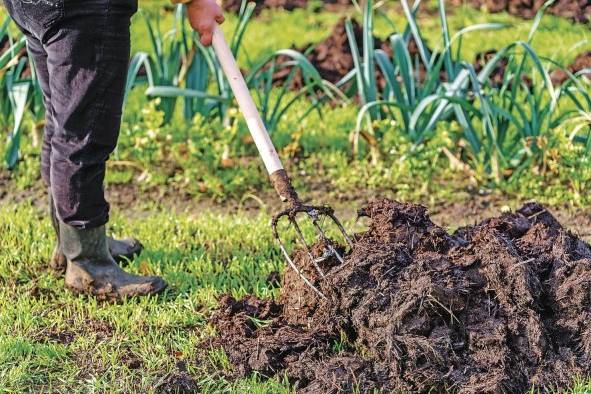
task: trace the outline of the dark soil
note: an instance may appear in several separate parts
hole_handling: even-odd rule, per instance
[[[34,338],[42,343],[58,343],[66,346],[73,342],[76,337],[75,333],[67,330],[65,331],[61,331],[52,329],[48,332],[42,335],[38,335],[38,338]]]
[[[345,26],[346,18],[343,17],[336,23],[328,37],[319,43],[306,45],[295,49],[300,52],[306,54],[307,58],[318,71],[322,78],[332,83],[337,83],[351,71],[354,67],[353,57]],[[425,68],[419,55],[419,51],[415,42],[412,38],[408,44],[407,48],[414,64],[419,64],[417,79],[423,81],[426,74]],[[360,52],[363,50],[363,32],[362,27],[356,20],[352,20],[353,33]],[[391,57],[393,52],[390,43],[374,36],[374,48],[384,50]],[[291,70],[287,68],[283,68],[274,74],[274,83],[280,83],[287,78]],[[292,82],[292,89],[299,90],[303,85],[301,75],[296,75]],[[378,67],[376,67],[376,76],[379,87],[384,88],[385,82]],[[285,57],[279,57],[276,62],[280,64],[291,59]],[[444,72],[441,77],[445,79]]]
[[[457,5],[468,4],[481,9],[483,8],[492,13],[502,12],[505,11],[513,15],[528,19],[533,18],[546,1],[544,0],[452,0],[451,3]],[[568,18],[577,22],[584,23],[588,22],[591,15],[591,0],[558,0],[546,11],[554,15]]]
[[[332,83],[338,82],[354,68],[354,63],[349,41],[345,29],[346,18],[343,17],[336,23],[328,37],[322,41],[316,44],[309,44],[299,48],[294,48],[300,52],[306,54],[308,59],[317,70],[322,78]],[[362,34],[362,26],[356,21],[352,19],[353,32],[361,51],[363,41]],[[285,80],[288,76],[291,70],[288,68],[283,68],[274,74],[274,81],[279,82]],[[381,48],[390,53],[391,53],[390,45],[377,38],[375,38],[375,49]],[[299,90],[303,85],[301,75],[296,75],[293,81],[293,88]],[[279,57],[276,62],[279,64],[291,60],[287,57]]]
[[[578,55],[573,63],[569,66],[567,68],[571,73],[575,74],[583,70],[587,69],[591,69],[591,51],[587,51]],[[556,85],[560,85],[567,81],[569,77],[565,71],[558,69],[552,72],[551,76],[552,82]],[[585,72],[585,75],[589,78],[591,78],[591,72]]]
[[[509,61],[505,56],[495,66],[489,77],[490,84],[494,87],[500,87],[504,85],[506,76],[507,68]],[[481,72],[487,64],[494,58],[497,53],[495,49],[477,53],[474,65],[475,72]],[[533,86],[533,81],[527,74],[521,74],[521,82],[530,90]],[[510,83],[513,84],[513,78],[511,78]]]
[[[376,388],[386,392],[440,392],[448,390],[470,393],[526,392],[533,385],[541,387],[567,387],[578,376],[587,377],[591,372],[591,328],[588,324],[591,314],[591,247],[564,227],[541,205],[529,202],[516,212],[485,220],[450,234],[432,222],[422,206],[377,199],[360,211],[359,215],[370,219],[368,231],[355,235],[355,247],[347,255],[343,266],[331,259],[322,263],[329,275],[321,282],[304,253],[297,250],[293,257],[328,298],[323,301],[301,282],[292,270],[286,272],[278,302],[249,297],[239,300],[225,295],[212,320],[219,333],[213,344],[222,346],[233,364],[236,376],[245,376],[255,371],[265,376],[286,375],[300,392],[313,393],[349,392],[357,388],[364,393]],[[312,254],[319,257],[322,248],[316,244]]]
[[[297,8],[304,8],[308,6],[308,0],[251,0],[256,4],[255,13],[259,13],[262,9],[273,8],[280,8],[289,11],[291,11]],[[344,9],[352,4],[350,0],[323,0],[323,7],[330,11],[335,11]],[[238,13],[241,6],[242,0],[223,0],[222,4],[225,11],[236,13]]]
[[[166,376],[163,383],[156,387],[156,392],[164,394],[189,394],[198,392],[198,386],[196,381],[188,374],[185,362],[178,362],[175,370]]]

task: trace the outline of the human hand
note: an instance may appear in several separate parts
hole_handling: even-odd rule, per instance
[[[207,46],[211,45],[214,30],[217,24],[223,23],[225,19],[221,7],[217,4],[215,0],[193,0],[187,4],[187,9],[189,21],[192,28],[198,32],[200,36],[200,41],[203,45]]]

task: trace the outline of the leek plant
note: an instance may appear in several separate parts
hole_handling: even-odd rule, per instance
[[[152,99],[159,98],[158,109],[164,113],[164,124],[170,123],[173,117],[178,99],[184,97],[184,108],[183,112],[186,120],[191,120],[197,111],[205,116],[216,104],[227,100],[222,97],[208,94],[208,68],[203,62],[203,58],[198,52],[194,32],[188,32],[186,25],[184,7],[180,5],[175,8],[174,25],[173,29],[165,33],[161,33],[159,16],[154,23],[147,14],[143,14],[152,49],[151,53],[139,52],[132,57],[128,71],[125,93],[126,99],[134,87],[144,83],[148,85],[145,94]]]
[[[270,134],[275,130],[281,119],[294,104],[302,97],[308,97],[312,103],[309,109],[303,114],[302,118],[308,115],[326,97],[333,98],[335,89],[331,89],[329,84],[321,78],[319,73],[303,54],[291,49],[283,49],[273,53],[251,67],[245,76],[248,86],[252,89],[264,122]],[[212,48],[204,48],[195,36],[194,41],[198,48],[201,55],[195,63],[195,76],[191,79],[196,85],[189,93],[205,89],[207,85],[207,70],[212,75],[215,82],[216,97],[219,117],[224,123],[228,122],[227,110],[230,108],[233,95],[222,69]],[[239,23],[230,40],[230,47],[235,57],[239,57],[242,41],[255,8],[255,3],[243,0],[239,13]],[[283,68],[291,69],[287,78],[279,87],[274,82],[274,73]],[[289,91],[293,79],[297,73],[301,75],[304,85],[300,91],[294,94]],[[203,100],[197,102],[197,109],[202,108]]]
[[[322,79],[319,73],[316,69],[302,53],[289,49],[284,49],[275,52],[253,68],[247,77],[247,83],[254,93],[264,123],[270,133],[274,131],[287,111],[302,97],[308,98],[311,104],[305,112],[299,117],[301,121],[317,108],[320,118],[323,112],[319,110],[319,105],[328,99],[335,99],[339,93],[338,89]],[[274,85],[274,74],[284,68],[289,70],[287,77],[279,86]],[[299,73],[303,85],[298,92],[291,92],[290,88],[295,77]]]
[[[186,122],[192,121],[198,113],[202,119],[218,118],[227,126],[230,120],[228,112],[232,105],[233,94],[213,49],[200,44],[198,34],[187,29],[183,7],[178,6],[176,10],[176,27],[174,32],[167,33],[169,37],[178,37],[176,41],[170,43],[167,51],[162,49],[164,40],[155,34],[151,34],[155,56],[151,57],[160,59],[155,63],[148,54],[140,53],[135,55],[131,65],[128,80],[128,90],[133,87],[139,71],[143,65],[147,72],[148,87],[146,94],[151,97],[158,97],[167,102],[165,121],[169,121],[174,110],[174,104],[178,98],[184,99],[183,116]],[[302,116],[306,116],[326,98],[334,98],[337,90],[321,78],[319,73],[303,54],[290,49],[283,49],[275,52],[253,66],[245,77],[258,102],[260,111],[269,132],[273,131],[290,108],[302,97],[308,97],[312,103],[309,109]],[[255,3],[243,1],[238,16],[238,24],[230,39],[230,47],[235,57],[239,57],[244,36],[255,7]],[[290,68],[289,77],[279,86],[274,85],[273,75],[279,68]],[[300,91],[294,94],[289,91],[293,78],[299,72],[305,84]],[[182,59],[175,63],[166,59]],[[287,59],[279,63],[277,59]],[[178,73],[170,73],[174,69]]]
[[[4,52],[0,54],[0,111],[2,115],[2,119],[0,125],[1,129],[7,131],[7,140],[4,151],[4,161],[9,170],[15,167],[19,159],[20,143],[22,132],[22,126],[31,87],[31,80],[22,78],[22,73],[26,66],[28,61],[27,57],[20,55],[22,49],[25,45],[25,38],[21,36],[13,37],[9,30],[10,19],[6,18],[0,27],[0,42],[6,43]]]
[[[433,131],[438,121],[447,120],[454,114],[448,100],[465,99],[468,93],[466,89],[469,79],[460,59],[461,42],[465,34],[479,30],[504,28],[503,24],[493,23],[477,24],[463,29],[452,36],[446,22],[444,2],[439,0],[439,13],[442,26],[442,40],[443,47],[439,52],[431,53],[418,25],[416,15],[421,0],[417,0],[411,8],[406,0],[400,1],[408,23],[403,32],[391,34],[389,40],[392,56],[382,49],[374,49],[373,28],[374,11],[372,1],[366,1],[363,13],[363,48],[361,52],[354,37],[351,22],[347,23],[347,31],[355,66],[353,71],[356,78],[357,91],[361,105],[357,119],[356,129],[352,135],[353,155],[358,153],[359,138],[365,127],[370,135],[366,140],[373,141],[372,151],[375,155],[377,151],[376,142],[382,138],[380,130],[374,127],[374,123],[383,119],[394,119],[408,138],[416,145],[424,141]],[[412,39],[418,49],[418,56],[412,57],[407,47]],[[377,78],[376,67],[384,80],[384,87],[380,88]]]
[[[472,65],[464,64],[469,76],[471,87],[469,91],[473,97],[473,101],[461,100],[450,104],[456,113],[456,118],[463,130],[469,151],[469,157],[464,159],[474,168],[482,168],[497,183],[515,174],[528,169],[540,162],[557,126],[564,122],[571,114],[567,111],[557,111],[558,105],[565,90],[554,88],[547,69],[542,60],[530,46],[544,12],[552,2],[548,2],[538,13],[533,23],[527,42],[520,41],[510,44],[499,51],[483,68],[477,76]],[[502,63],[506,63],[503,80],[500,86],[493,86],[490,82],[490,73]]]
[[[160,27],[160,18],[157,13],[154,22],[146,13],[142,13],[147,28],[149,40],[152,48],[151,53],[139,52],[134,55],[131,61],[128,74],[126,90],[126,96],[138,81],[139,74],[142,69],[145,73],[149,88],[156,86],[163,86],[171,88],[179,87],[182,82],[181,77],[181,69],[190,61],[179,28],[184,23],[182,15],[182,9],[179,5],[175,12],[175,28],[163,34]],[[164,123],[170,123],[176,106],[176,97],[162,97],[157,108],[164,113]]]
[[[415,1],[411,8],[406,0],[400,0],[408,24],[402,32],[396,32],[389,37],[391,54],[381,49],[374,49],[373,34],[373,3],[368,0],[364,6],[363,49],[358,48],[351,24],[347,23],[347,32],[354,61],[354,71],[344,79],[354,79],[360,104],[355,130],[352,134],[353,154],[358,155],[360,135],[368,141],[373,158],[379,153],[377,146],[382,137],[378,126],[382,120],[394,120],[399,131],[403,132],[415,147],[423,143],[435,134],[439,121],[456,121],[462,132],[457,136],[462,142],[461,159],[475,169],[481,170],[495,182],[500,182],[543,161],[546,147],[551,144],[557,127],[575,115],[579,121],[573,140],[583,142],[591,148],[591,139],[582,133],[588,131],[588,116],[591,105],[588,86],[584,85],[580,75],[569,74],[569,81],[558,90],[553,85],[547,68],[555,62],[540,58],[531,45],[545,10],[553,1],[549,1],[540,10],[533,22],[527,41],[517,41],[498,51],[477,74],[472,64],[461,59],[462,41],[466,35],[477,30],[505,28],[503,24],[487,23],[468,26],[453,34],[449,29],[443,0],[437,0],[441,27],[440,45],[431,53],[421,33],[416,16],[420,0]],[[503,81],[497,86],[491,82],[491,73],[504,65]],[[418,54],[413,58],[407,48],[412,39],[416,45]],[[381,88],[378,82],[377,69],[384,81]]]
[[[190,43],[191,47],[187,43],[187,48],[192,55],[191,60],[186,69],[186,86],[181,89],[168,89],[156,87],[148,90],[147,94],[153,94],[184,98],[185,104],[183,114],[186,121],[192,121],[196,114],[200,114],[205,119],[217,116],[225,124],[229,123],[228,110],[231,105],[231,100],[233,96],[214,51],[212,47],[205,47],[201,44],[197,33],[193,31],[188,33],[183,23],[182,33],[185,38],[185,42]],[[235,30],[230,38],[229,46],[235,58],[239,57],[242,41],[250,20],[254,12],[255,4],[243,1],[238,15],[239,21]],[[212,79],[214,83],[213,88],[209,87]],[[209,95],[210,88],[215,93]]]
[[[584,147],[584,154],[588,155],[591,154],[591,84],[587,76],[591,73],[591,69],[583,69],[574,74],[554,62],[554,65],[562,69],[568,76],[568,80],[560,87],[560,97],[564,96],[567,101],[572,104],[573,108],[570,112],[571,117],[565,120],[565,123],[573,127],[568,137],[571,142],[581,143]]]

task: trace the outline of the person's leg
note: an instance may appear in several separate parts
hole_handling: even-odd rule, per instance
[[[54,123],[52,118],[51,95],[49,84],[49,75],[47,67],[47,54],[43,48],[41,42],[30,33],[26,33],[28,53],[32,56],[35,68],[37,79],[43,93],[43,100],[45,108],[45,121],[43,138],[41,152],[41,172],[42,178],[47,187],[50,188],[50,164],[51,140],[54,133]]]
[[[64,21],[56,28],[56,32],[44,46],[48,54],[48,65],[53,106],[57,127],[51,141],[51,164],[50,173],[52,194],[56,205],[58,217],[65,223],[79,229],[94,228],[107,224],[109,217],[109,205],[105,199],[103,190],[106,162],[116,145],[120,126],[123,92],[129,59],[129,16],[110,16],[108,11],[97,9],[94,14],[88,10]]]
[[[43,94],[43,99],[45,110],[45,120],[43,137],[41,151],[41,176],[48,190],[49,202],[49,210],[52,226],[56,234],[57,242],[48,265],[57,272],[65,272],[66,264],[66,259],[59,246],[59,226],[51,193],[50,166],[51,144],[51,140],[54,133],[54,124],[52,116],[51,93],[49,86],[49,74],[47,66],[47,54],[44,49],[42,43],[30,32],[24,31],[27,42],[28,53],[32,57],[35,69],[35,73]]]
[[[49,210],[50,216],[55,233],[59,237],[59,228],[50,189],[50,166],[51,138],[54,132],[54,124],[51,115],[52,111],[51,102],[51,94],[49,86],[49,75],[47,67],[47,55],[41,43],[32,32],[27,29],[27,20],[24,16],[24,10],[19,7],[15,7],[12,0],[5,0],[5,5],[10,15],[17,26],[26,37],[27,42],[28,54],[32,57],[35,69],[35,73],[43,94],[44,105],[46,110],[45,115],[45,121],[41,152],[41,176],[48,190],[49,200]],[[49,263],[50,267],[59,271],[65,271],[66,263],[65,256],[59,251],[59,239],[55,248]]]
[[[129,25],[133,7],[129,7],[130,0],[96,0],[74,1],[52,0],[57,7],[64,6],[58,22],[47,24],[40,22],[37,37],[45,50],[54,128],[50,143],[49,178],[59,229],[60,246],[67,259],[66,286],[75,291],[95,294],[104,297],[115,298],[156,293],[165,287],[165,283],[158,277],[144,277],[128,274],[119,268],[109,253],[105,229],[108,218],[109,206],[104,198],[103,187],[106,161],[116,145],[121,118],[121,110],[130,49]],[[30,18],[37,16],[41,22],[44,15],[38,7],[48,5],[44,2],[31,9]]]
[[[51,92],[49,84],[48,56],[40,40],[28,32],[25,32],[27,43],[28,51],[33,60],[38,81],[43,93],[44,104],[46,111],[44,131],[41,155],[41,172],[42,178],[48,188],[49,202],[49,210],[53,228],[56,234],[57,242],[51,257],[49,264],[51,268],[60,273],[65,272],[66,266],[66,258],[61,250],[59,243],[59,229],[56,209],[52,198],[50,172],[51,142],[54,134],[55,124],[53,116],[53,108],[51,102]],[[116,261],[121,262],[128,260],[141,253],[142,247],[141,243],[137,239],[131,238],[125,238],[120,240],[108,237],[107,242],[111,254]]]

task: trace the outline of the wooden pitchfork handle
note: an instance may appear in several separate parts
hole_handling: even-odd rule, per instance
[[[293,206],[300,206],[301,202],[281,162],[267,130],[256,107],[245,80],[229,47],[220,28],[216,25],[213,34],[213,47],[238,103],[240,110],[244,116],[249,130],[267,170],[269,174],[271,182],[274,188],[283,202],[287,202]]]

